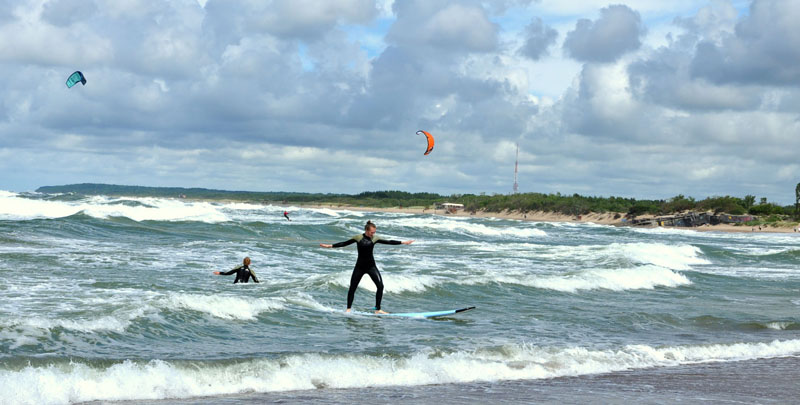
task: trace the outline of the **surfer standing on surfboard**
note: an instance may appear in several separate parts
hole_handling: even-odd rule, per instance
[[[376,295],[376,304],[374,309],[376,314],[386,314],[387,312],[381,310],[381,303],[384,287],[381,276],[376,264],[373,254],[373,248],[376,243],[395,245],[403,244],[408,245],[414,242],[414,240],[402,241],[380,239],[375,235],[376,229],[376,225],[368,220],[365,226],[365,231],[362,235],[357,235],[346,241],[333,244],[319,244],[324,248],[337,248],[347,246],[353,243],[357,243],[358,258],[351,276],[350,285],[347,298],[347,307],[346,311],[350,313],[354,297],[355,292],[362,277],[366,274],[368,274],[376,286],[377,290]]]

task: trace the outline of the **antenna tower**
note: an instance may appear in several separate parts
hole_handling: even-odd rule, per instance
[[[518,181],[517,183],[518,175],[518,165],[519,147],[517,142],[516,147],[516,156],[515,165],[514,176],[513,193],[516,194],[518,193]]]

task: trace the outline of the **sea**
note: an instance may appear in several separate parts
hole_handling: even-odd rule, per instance
[[[505,219],[312,208],[282,204],[189,201],[184,199],[111,197],[0,191],[0,404],[109,404],[406,403],[798,403],[800,392],[800,234],[699,232],[675,229],[643,229],[571,222],[531,222]],[[355,246],[324,250],[318,244],[344,241],[362,232],[367,219],[375,223],[380,238],[415,241],[410,245],[376,245],[375,255],[385,286],[382,309],[391,312],[435,311],[475,306],[474,310],[436,319],[395,318],[370,315],[376,289],[369,277],[363,279],[356,294],[353,314],[344,313],[349,280],[357,255]],[[234,284],[234,277],[212,274],[237,267],[247,255],[260,283]]]

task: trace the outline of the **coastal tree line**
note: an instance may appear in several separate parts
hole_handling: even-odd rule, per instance
[[[796,189],[796,201],[794,205],[782,206],[752,195],[742,197],[726,196],[714,196],[700,200],[682,195],[662,200],[638,199],[612,196],[608,197],[535,193],[503,194],[464,194],[442,195],[434,193],[413,193],[402,191],[372,191],[355,194],[272,192],[229,191],[198,188],[125,186],[117,185],[85,183],[69,185],[40,187],[36,192],[49,193],[73,193],[85,195],[94,195],[184,198],[198,199],[320,204],[385,207],[433,207],[438,203],[448,202],[463,204],[467,211],[477,211],[500,212],[506,210],[523,212],[540,211],[574,215],[611,212],[620,213],[632,217],[643,215],[665,215],[688,211],[699,211],[737,215],[750,214],[762,217],[772,217],[776,220],[788,217],[800,218],[800,182]]]

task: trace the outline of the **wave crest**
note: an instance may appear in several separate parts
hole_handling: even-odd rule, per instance
[[[605,350],[577,347],[560,348],[517,345],[456,352],[419,352],[409,356],[396,358],[381,356],[304,354],[287,356],[279,359],[259,359],[230,364],[221,364],[209,361],[187,362],[154,360],[147,362],[126,361],[108,366],[93,366],[83,362],[71,362],[39,367],[28,366],[17,370],[0,369],[0,391],[17,403],[56,404],[100,400],[148,400],[233,394],[248,392],[265,392],[330,388],[351,388],[456,383],[468,382],[536,379],[593,374],[654,367],[665,367],[708,362],[725,362],[791,356],[800,354],[800,340],[776,341],[762,343],[739,343],[662,347],[631,345]]]

